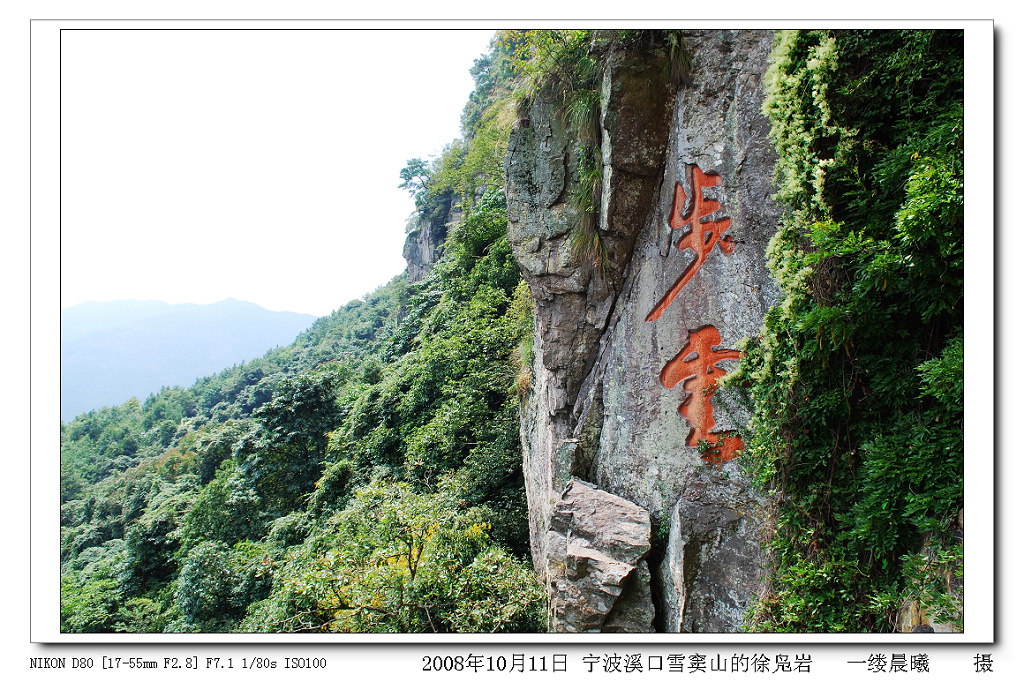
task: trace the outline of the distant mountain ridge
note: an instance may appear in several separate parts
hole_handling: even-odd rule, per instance
[[[87,302],[61,310],[61,421],[67,422],[80,413],[110,405],[120,404],[134,396],[141,400],[165,386],[190,385],[198,378],[260,356],[273,347],[289,344],[318,318],[312,315],[269,311],[256,304],[229,298],[214,304],[169,304],[164,302],[124,300],[105,302]]]

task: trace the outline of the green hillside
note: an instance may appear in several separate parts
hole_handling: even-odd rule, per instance
[[[533,333],[529,298],[506,239],[506,217],[501,170],[504,148],[494,140],[507,137],[508,55],[500,46],[474,69],[479,87],[466,108],[464,136],[431,162],[414,161],[416,181],[401,173],[426,221],[453,207],[460,210],[440,260],[425,279],[410,287],[403,276],[321,319],[288,346],[198,381],[188,389],[166,388],[148,399],[82,414],[61,427],[61,627],[68,632],[356,631],[368,632],[537,630],[543,626],[541,590],[529,566],[516,385],[522,363],[518,349]]]

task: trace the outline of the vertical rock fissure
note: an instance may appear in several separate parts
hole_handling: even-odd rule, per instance
[[[752,491],[736,459],[744,446],[738,432],[749,418],[733,389],[722,389],[717,382],[737,361],[740,339],[757,334],[768,304],[778,298],[765,264],[764,251],[780,213],[770,198],[773,156],[761,107],[760,81],[772,45],[770,31],[694,31],[685,38],[693,56],[691,83],[676,90],[652,63],[630,64],[626,54],[610,54],[605,65],[600,118],[602,181],[599,233],[609,259],[603,273],[574,259],[568,239],[577,216],[572,205],[552,201],[569,195],[577,178],[572,134],[557,122],[556,107],[543,93],[533,100],[528,117],[534,130],[513,132],[508,159],[509,240],[534,297],[537,313],[535,375],[523,406],[522,434],[534,565],[549,587],[552,629],[563,631],[607,630],[633,632],[699,627],[702,631],[739,631],[749,594],[758,590],[762,558],[759,544],[764,504]],[[597,496],[617,510],[587,535],[568,529],[586,523],[578,506],[586,496]],[[647,519],[630,527],[640,534],[627,542],[631,564],[621,567],[609,558],[624,550],[618,522],[632,513]],[[606,575],[608,587],[595,590],[594,575]],[[651,519],[661,530],[657,542],[650,538]]]
[[[700,568],[702,543],[696,538],[691,538],[683,544],[683,578],[680,599],[680,613],[682,622],[686,622],[688,616],[692,616],[693,611],[692,606],[689,602],[689,598],[694,592],[694,584]],[[689,632],[699,632],[699,624],[692,620]]]
[[[653,549],[646,559],[647,567],[651,577],[650,591],[654,615],[651,629],[655,632],[666,632],[666,616],[665,601],[666,587],[658,569],[664,557],[664,548],[656,554]]]

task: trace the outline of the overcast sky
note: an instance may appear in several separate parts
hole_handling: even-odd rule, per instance
[[[473,85],[469,71],[475,59],[487,51],[491,31],[212,30],[64,30],[61,41],[61,306],[65,307],[89,300],[129,299],[208,303],[229,297],[251,301],[269,309],[323,315],[389,281],[406,267],[401,252],[413,200],[396,186],[407,159],[434,155],[459,134],[459,116]]]

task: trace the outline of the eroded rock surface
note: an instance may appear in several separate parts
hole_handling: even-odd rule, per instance
[[[423,279],[442,255],[444,242],[451,226],[459,223],[462,219],[461,211],[453,210],[450,198],[437,212],[435,217],[429,220],[419,219],[409,233],[403,247],[403,256],[407,262],[407,279],[409,283],[415,283]]]
[[[553,508],[549,529],[547,566],[552,598],[549,605],[551,629],[558,632],[651,631],[654,614],[651,606],[649,573],[644,559],[650,550],[650,518],[648,513],[637,505],[574,479],[567,486]]]
[[[523,407],[522,435],[534,565],[549,583],[554,628],[645,630],[652,611],[659,629],[735,632],[760,580],[760,538],[766,503],[755,496],[738,463],[743,449],[741,430],[750,419],[737,395],[717,383],[736,364],[741,339],[758,335],[766,310],[780,298],[766,266],[765,251],[782,211],[771,199],[774,156],[768,137],[769,125],[761,113],[762,79],[772,44],[771,31],[713,31],[688,32],[685,40],[693,57],[690,83],[672,92],[658,63],[631,65],[623,55],[612,56],[602,89],[602,191],[600,234],[610,251],[604,276],[573,258],[567,239],[578,218],[567,199],[577,181],[578,144],[560,123],[551,97],[539,96],[511,140],[507,165],[510,242],[535,299],[534,379]],[[608,580],[636,580],[631,598],[649,600],[641,609],[620,598],[613,618],[596,616],[612,608],[607,598],[578,588],[568,567],[555,577],[551,560],[560,549],[554,527],[561,491],[573,476],[643,509],[676,540],[665,552],[665,564],[631,572],[588,556],[587,567],[600,565]],[[573,607],[596,615],[569,617],[571,602],[592,598],[598,601]]]
[[[757,515],[763,511],[760,502],[744,490],[744,486],[730,480],[723,480],[718,472],[712,469],[698,472],[685,481],[682,495],[668,515],[669,535],[665,556],[659,568],[659,577],[664,590],[664,629],[669,632],[736,632],[743,626],[742,615],[759,588],[764,559],[759,542],[758,532],[762,525]]]
[[[576,400],[592,367],[638,233],[642,227],[660,181],[671,110],[672,89],[662,78],[660,63],[627,63],[620,54],[611,56],[602,86],[602,208],[597,227],[608,254],[606,268],[599,269],[574,257],[568,238],[581,218],[569,200],[572,186],[578,183],[579,143],[561,121],[553,93],[541,92],[511,136],[506,164],[509,241],[533,294],[535,323],[534,378],[522,430],[525,441],[530,442],[526,472],[534,566],[542,571],[545,563],[548,520],[555,491],[561,490],[573,470],[578,441],[573,439],[580,411]]]

